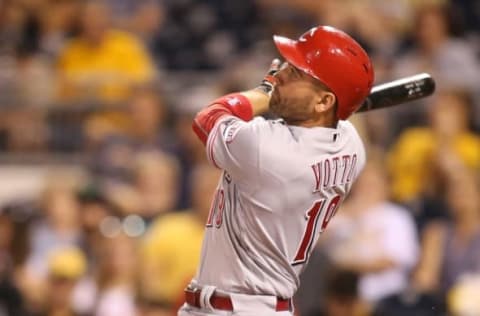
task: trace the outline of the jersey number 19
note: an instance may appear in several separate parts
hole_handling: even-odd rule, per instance
[[[326,209],[320,230],[320,233],[324,231],[331,219],[335,214],[340,204],[341,196],[337,195],[331,199],[326,208],[325,207],[327,204],[327,199],[323,199],[316,201],[312,207],[307,211],[305,215],[305,219],[307,222],[306,228],[304,232],[303,237],[299,246],[296,254],[292,263],[294,265],[305,263],[309,257],[314,239],[315,233],[320,216],[323,212],[325,208]]]

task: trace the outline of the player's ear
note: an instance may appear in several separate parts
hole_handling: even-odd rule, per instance
[[[315,111],[318,112],[325,112],[329,110],[335,106],[336,101],[336,97],[332,92],[326,91],[322,91],[320,92],[319,92],[316,98],[315,107]]]

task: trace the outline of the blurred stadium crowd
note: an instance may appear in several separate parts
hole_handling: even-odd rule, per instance
[[[402,107],[353,116],[352,120],[361,132],[369,153],[369,163],[350,196],[314,251],[295,302],[298,316],[432,315],[480,315],[480,86],[480,2],[473,0],[316,0],[251,0],[233,1],[211,0],[0,0],[0,315],[97,316],[172,316],[183,300],[183,288],[196,271],[205,220],[220,171],[206,164],[202,146],[189,128],[194,114],[216,96],[257,86],[275,53],[271,38],[272,33],[296,37],[315,24],[333,25],[350,33],[365,46],[374,61],[377,84],[421,72],[431,72],[439,87],[434,97]]]

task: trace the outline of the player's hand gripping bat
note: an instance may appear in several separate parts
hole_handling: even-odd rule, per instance
[[[429,74],[425,73],[415,75],[392,81],[387,83],[374,86],[369,95],[357,112],[363,112],[377,109],[390,107],[422,98],[432,95],[435,90],[435,82]]]

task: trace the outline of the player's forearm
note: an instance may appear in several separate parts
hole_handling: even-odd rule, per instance
[[[355,271],[359,273],[375,273],[380,272],[394,267],[397,265],[390,259],[386,258],[382,258],[371,262],[360,262],[362,261],[343,262],[338,264],[344,268]]]
[[[255,114],[254,110],[257,111],[261,110],[261,105],[265,102],[260,102],[261,96],[254,93],[247,93],[247,95],[240,93],[235,93],[220,97],[214,101],[207,107],[198,113],[195,117],[192,125],[193,131],[205,145],[209,135],[218,120],[225,116],[235,116],[245,121],[250,121]]]
[[[254,89],[252,90],[245,91],[240,93],[245,96],[250,102],[252,109],[253,116],[255,116],[263,114],[267,112],[269,107],[270,96],[262,91],[258,89]]]
[[[270,96],[274,88],[276,80],[274,74],[280,69],[280,60],[275,59],[272,63],[269,71],[257,88],[250,90],[231,94],[221,97],[213,102],[206,108],[198,113],[195,118],[192,127],[194,131],[201,141],[206,144],[208,137],[216,122],[226,115],[233,115],[245,121],[249,121],[255,116],[267,112],[269,106]]]

